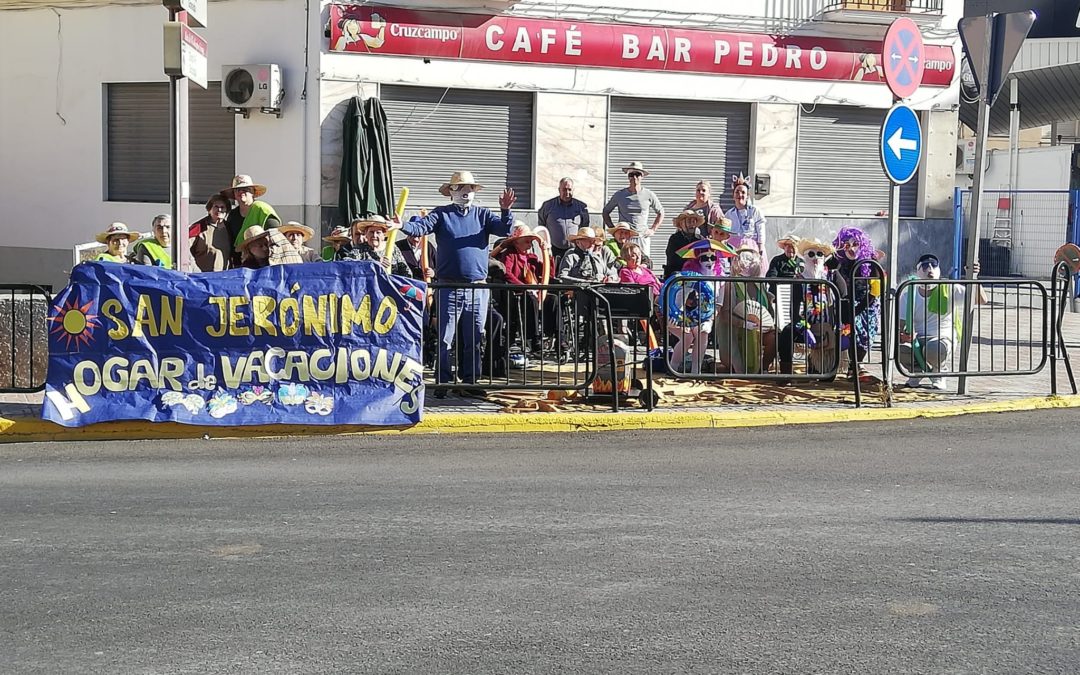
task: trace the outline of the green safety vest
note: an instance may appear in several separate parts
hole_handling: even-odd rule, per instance
[[[254,201],[250,208],[234,241],[234,246],[238,249],[244,240],[244,232],[252,226],[256,225],[264,227],[267,220],[272,216],[280,222],[280,218],[271,205],[261,201]]]
[[[154,262],[166,268],[172,268],[172,261],[170,253],[158,242],[156,238],[142,239],[136,242],[133,248],[133,257],[137,256],[139,247],[144,248]]]
[[[949,312],[950,294],[946,291],[947,285],[937,284],[926,298],[926,311],[942,316]],[[909,332],[914,329],[914,293],[918,292],[917,284],[910,287],[907,292],[905,307],[905,321]],[[925,368],[926,364],[921,343],[916,335],[913,341],[912,345],[915,356],[921,367]],[[960,339],[962,332],[962,324],[960,315],[953,309],[953,321],[956,338]],[[909,276],[909,280],[918,280],[918,276]]]
[[[119,256],[115,256],[106,252],[98,255],[95,259],[95,261],[100,261],[118,263],[125,263],[128,261],[123,257]]]

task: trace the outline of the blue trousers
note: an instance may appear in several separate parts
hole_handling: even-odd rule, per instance
[[[438,299],[439,325],[440,335],[438,384],[451,384],[455,382],[453,365],[460,357],[461,367],[461,382],[474,383],[480,372],[483,347],[483,335],[490,299],[490,289],[470,288],[466,289],[440,289]]]

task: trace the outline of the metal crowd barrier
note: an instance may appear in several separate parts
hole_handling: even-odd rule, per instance
[[[27,284],[0,284],[0,393],[34,393],[44,389],[48,363],[48,335],[47,316],[52,302],[51,287]]]
[[[831,381],[837,376],[840,361],[841,313],[838,306],[843,291],[832,281],[776,278],[676,276],[668,280],[662,289],[660,306],[664,327],[664,354],[668,356],[668,371],[676,378],[711,380],[733,379],[782,382],[803,381]],[[806,318],[800,310],[809,295],[812,315]]]
[[[433,302],[429,312],[428,331],[435,338],[425,346],[425,365],[434,372],[434,382],[430,387],[437,395],[451,389],[480,393],[493,390],[542,390],[579,391],[588,395],[600,375],[597,367],[598,339],[606,340],[609,355],[614,351],[610,306],[607,299],[588,286],[573,284],[524,285],[501,283],[459,283],[438,282],[428,285]],[[604,374],[617,383],[616,362],[611,358]],[[618,411],[618,396],[612,396],[612,409]]]
[[[866,352],[861,355],[858,333],[862,329],[880,337],[882,372],[881,382],[884,389],[884,404],[891,408],[892,400],[889,353],[894,332],[889,323],[891,294],[887,273],[882,265],[875,259],[860,259],[854,264],[846,281],[849,293],[841,305],[843,320],[849,332],[848,338],[849,358],[856,407],[861,407],[862,401],[861,369],[863,363],[867,362],[873,346],[872,338],[863,348]],[[877,303],[877,321],[873,319],[874,312],[872,306]],[[869,269],[869,273],[862,273],[864,267]]]
[[[931,280],[909,279],[901,283],[896,290],[894,320],[898,330],[896,336],[895,364],[899,373],[906,378],[924,379],[1035,375],[1043,370],[1049,359],[1052,333],[1060,333],[1060,323],[1051,330],[1051,295],[1041,281],[1029,279],[999,278],[981,278],[976,280]],[[971,298],[970,316],[964,317],[965,295]],[[969,352],[964,354],[964,342],[970,342]]]
[[[1056,396],[1058,392],[1057,375],[1058,360],[1064,364],[1069,381],[1072,394],[1076,395],[1078,391],[1065,340],[1063,330],[1064,317],[1072,296],[1072,274],[1067,263],[1062,261],[1055,264],[1051,277],[1052,283],[1052,295],[1055,303],[1054,326],[1051,336],[1050,345],[1051,373],[1051,394]]]

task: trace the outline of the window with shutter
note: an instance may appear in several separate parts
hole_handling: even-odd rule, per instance
[[[105,130],[106,195],[108,201],[122,201],[164,203],[169,201],[170,154],[169,149],[169,104],[168,83],[106,83],[105,88],[106,125]],[[228,185],[235,172],[235,117],[221,106],[220,82],[211,82],[206,90],[193,85],[189,92],[189,171],[192,203],[201,203],[210,195]]]
[[[498,193],[506,186],[515,189],[518,208],[532,208],[533,125],[534,95],[526,92],[489,91],[382,85],[380,89],[380,99],[387,116],[396,191],[405,186],[410,189],[409,206],[414,208],[441,206],[449,201],[437,191],[455,171],[470,170],[486,188],[479,196],[481,205],[497,208]]]

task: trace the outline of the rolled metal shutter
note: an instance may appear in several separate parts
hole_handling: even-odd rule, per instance
[[[164,203],[169,201],[170,160],[169,141],[169,100],[167,83],[108,83],[106,87],[106,128],[107,200]],[[210,195],[228,186],[235,171],[235,124],[233,114],[221,107],[220,82],[210,82],[206,90],[193,85],[189,91],[189,170],[192,203],[202,203]]]
[[[880,150],[880,133],[886,110],[818,105],[811,112],[801,111],[799,120],[796,171],[795,214],[800,215],[871,216],[888,210],[890,184],[881,167]],[[919,176],[918,173],[900,189],[900,216],[909,217],[917,215]]]
[[[409,207],[432,207],[446,204],[448,199],[437,191],[455,171],[471,170],[486,189],[479,196],[481,205],[497,208],[499,191],[508,186],[515,190],[519,208],[532,208],[533,120],[533,97],[532,93],[381,85],[380,98],[387,116],[396,189],[409,187]]]
[[[751,108],[749,104],[612,97],[610,101],[608,136],[607,198],[628,184],[622,167],[632,161],[642,161],[650,174],[642,184],[657,194],[665,210],[665,220],[655,236],[651,247],[654,267],[662,267],[664,246],[674,230],[672,220],[695,195],[696,182],[703,179],[711,181],[713,196],[726,210],[731,207],[730,190],[731,175],[748,172]],[[604,204],[589,206],[599,212]]]

